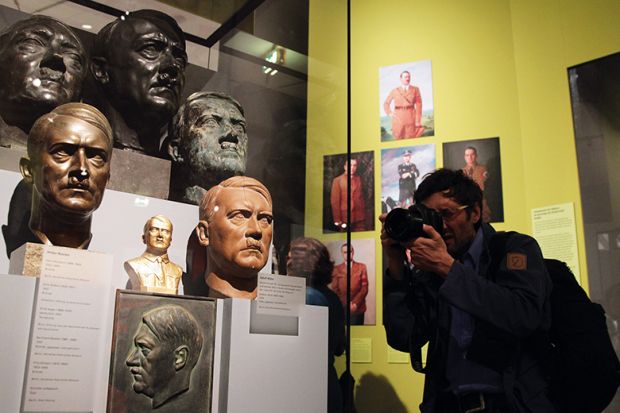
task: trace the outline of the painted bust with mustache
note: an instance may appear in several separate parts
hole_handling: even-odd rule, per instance
[[[110,162],[112,151],[112,131],[110,125],[104,115],[94,107],[81,103],[67,103],[40,117],[33,126],[29,135],[27,147],[28,157],[20,159],[20,169],[25,181],[32,185],[32,200],[29,227],[32,232],[32,237],[21,242],[33,242],[68,247],[86,249],[90,243],[92,214],[100,205],[110,174]]]
[[[200,205],[199,212],[199,222],[195,230],[200,245],[206,249],[206,270],[204,274],[206,284],[209,289],[208,296],[217,298],[232,297],[252,299],[256,297],[257,278],[259,271],[267,264],[273,231],[272,197],[266,187],[255,179],[249,177],[235,176],[224,181],[207,191]]]
[[[0,146],[16,148],[26,148],[27,135],[36,119],[61,104],[79,100],[83,81],[87,71],[88,64],[85,49],[76,34],[66,25],[50,17],[37,15],[18,21],[0,33],[0,116]]]
[[[193,204],[199,204],[207,190],[219,182],[232,176],[243,175],[246,170],[248,143],[248,136],[246,130],[246,122],[243,108],[239,102],[227,94],[218,92],[201,91],[190,95],[170,124],[168,151],[173,162],[171,176],[170,199]]]
[[[114,146],[159,157],[160,142],[168,124],[178,109],[185,80],[184,72],[187,64],[184,33],[173,18],[166,14],[158,11],[145,9],[136,11],[123,16],[102,28],[96,37],[91,65],[91,72],[102,94],[102,101],[97,104],[109,119],[114,131]]]

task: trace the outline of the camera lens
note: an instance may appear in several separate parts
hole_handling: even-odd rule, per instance
[[[423,219],[417,209],[412,207],[411,209],[396,208],[389,212],[384,223],[384,228],[389,237],[400,242],[407,242],[424,234],[423,229]]]

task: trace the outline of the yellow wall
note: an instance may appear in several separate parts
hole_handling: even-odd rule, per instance
[[[438,167],[442,165],[441,146],[442,142],[500,136],[505,222],[495,228],[530,232],[530,208],[566,202],[575,202],[582,275],[586,272],[580,204],[567,75],[567,67],[615,52],[620,51],[620,2],[613,0],[597,1],[561,0],[446,0],[436,2],[416,0],[352,0],[351,72],[352,76],[352,151],[375,151],[375,211],[380,211],[380,149],[416,144],[436,143]],[[321,234],[322,168],[324,154],[344,153],[346,149],[346,3],[342,0],[312,0],[310,4],[310,42],[308,126],[307,234],[328,241],[335,237]],[[436,137],[400,142],[381,143],[379,138],[378,73],[380,67],[427,59],[432,61]],[[360,386],[356,394],[358,412],[400,411],[394,408],[402,401],[408,411],[416,412],[421,396],[423,376],[413,373],[409,364],[388,364],[384,332],[382,327],[380,259],[377,263],[377,327],[353,327],[353,337],[371,337],[373,344],[373,363],[353,365],[352,371]],[[377,232],[355,233],[354,238],[379,238]]]

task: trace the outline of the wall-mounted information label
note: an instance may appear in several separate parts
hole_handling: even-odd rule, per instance
[[[94,377],[101,368],[102,354],[110,349],[104,347],[102,330],[109,300],[112,259],[110,255],[66,248],[46,246],[42,256],[40,280],[36,298],[26,375],[26,380],[22,403],[24,412],[88,412],[94,410],[94,395],[102,389],[96,388]]]
[[[259,273],[258,277],[257,296],[257,305],[256,312],[259,314],[265,314],[287,316],[297,316],[299,313],[299,308],[305,304],[305,288],[306,282],[305,278],[298,277]]]
[[[351,362],[356,363],[372,363],[372,338],[351,338],[350,349],[351,347]]]
[[[556,205],[532,209],[532,220],[533,236],[538,242],[545,258],[550,258],[557,259],[564,262],[568,265],[578,281],[580,281],[579,265],[575,223],[574,208],[573,203],[567,203]]]

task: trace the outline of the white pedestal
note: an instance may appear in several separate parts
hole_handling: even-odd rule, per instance
[[[2,411],[9,412],[19,412],[23,386],[23,379],[25,372],[33,308],[33,304],[36,286],[38,278],[9,275],[0,275],[0,320],[2,343],[2,350],[0,354],[0,399],[2,403]]]
[[[251,317],[251,301],[242,299],[226,299],[221,306],[221,324],[217,327],[221,332],[221,347],[216,346],[215,358],[221,362],[215,365],[214,378],[213,413],[282,412],[316,413],[327,411],[327,365],[328,311],[327,307],[306,306],[301,309],[298,319],[298,335],[250,333]]]

